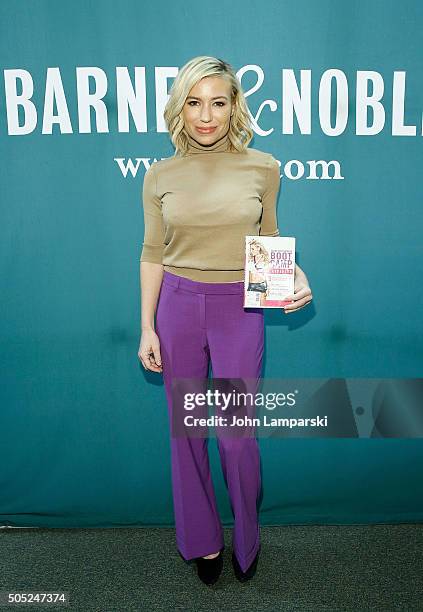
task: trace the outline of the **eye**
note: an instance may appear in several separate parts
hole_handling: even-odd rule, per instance
[[[197,104],[198,101],[194,100],[190,100],[192,101],[188,101],[187,103],[189,106],[193,106],[193,105]],[[213,104],[217,104],[220,108],[221,107],[225,106],[225,102],[219,101],[218,101]]]

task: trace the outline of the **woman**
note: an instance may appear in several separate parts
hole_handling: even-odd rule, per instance
[[[279,165],[272,155],[247,147],[253,135],[248,110],[240,84],[230,64],[214,57],[200,56],[192,59],[180,70],[172,85],[164,116],[175,151],[172,157],[153,163],[145,174],[143,188],[145,234],[140,261],[142,332],[138,356],[145,369],[163,374],[170,421],[177,412],[172,381],[189,378],[195,387],[207,378],[210,362],[214,378],[246,377],[257,381],[261,375],[264,341],[264,312],[262,308],[243,309],[245,235],[277,236],[276,199],[280,182]],[[184,561],[195,560],[200,580],[210,585],[217,580],[222,570],[224,539],[209,468],[208,438],[171,437],[171,466],[177,549]],[[232,564],[237,578],[243,582],[251,578],[256,570],[260,546],[258,518],[256,505],[261,486],[259,449],[256,438],[217,437],[219,454],[234,516]],[[305,274],[296,266],[294,297],[284,312],[296,311],[311,301],[311,293]]]
[[[248,269],[248,284],[247,291],[252,291],[257,293],[259,297],[259,307],[263,306],[267,296],[267,285],[266,274],[269,263],[269,256],[267,251],[259,240],[251,239],[248,246],[248,259],[247,263]]]

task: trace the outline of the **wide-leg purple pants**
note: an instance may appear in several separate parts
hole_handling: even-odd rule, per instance
[[[173,404],[171,388],[173,378],[207,378],[210,360],[213,378],[244,378],[257,379],[261,377],[264,343],[264,312],[261,308],[243,309],[243,282],[229,283],[199,282],[164,271],[163,279],[156,311],[156,332],[159,337],[163,369],[163,375],[170,421],[172,417]],[[171,468],[177,548],[186,560],[214,553],[224,546],[223,532],[216,501],[209,464],[208,438],[171,437]],[[257,502],[261,487],[259,446],[256,437],[221,437],[215,429],[224,480],[228,489],[234,520],[232,545],[241,568],[244,572],[255,558],[260,542]]]

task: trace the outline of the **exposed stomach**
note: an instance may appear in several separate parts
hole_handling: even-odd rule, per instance
[[[265,275],[260,273],[254,272],[250,272],[250,282],[263,282],[267,279],[265,279]]]

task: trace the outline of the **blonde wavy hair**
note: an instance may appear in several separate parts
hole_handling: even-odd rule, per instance
[[[247,254],[248,252],[248,262],[254,261],[254,256],[251,251],[251,247],[254,246],[258,247],[260,253],[263,257],[263,261],[268,265],[270,261],[270,257],[268,251],[260,241],[253,238],[253,239],[249,240]]]
[[[163,116],[173,144],[175,148],[174,156],[184,156],[188,149],[188,139],[184,127],[182,112],[187,97],[190,91],[198,81],[207,76],[218,76],[226,79],[231,84],[231,99],[233,110],[228,135],[230,143],[229,150],[241,152],[245,151],[253,136],[249,111],[247,105],[241,85],[231,65],[223,60],[210,56],[197,56],[188,61],[180,70],[174,80],[169,92],[170,96],[166,104]]]

